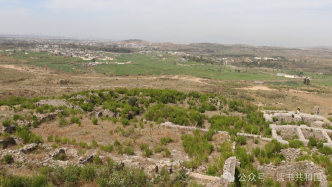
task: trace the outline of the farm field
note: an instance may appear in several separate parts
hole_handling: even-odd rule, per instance
[[[77,73],[85,73],[93,70],[99,73],[110,76],[133,75],[187,75],[220,80],[283,80],[286,78],[269,75],[253,69],[240,69],[240,72],[234,68],[226,66],[221,66],[210,64],[203,65],[205,64],[194,62],[188,62],[178,61],[178,59],[172,56],[164,60],[152,55],[129,54],[113,55],[108,55],[117,58],[112,62],[124,62],[131,61],[133,64],[103,64],[87,68],[82,67],[82,64],[90,62],[91,61],[85,61],[79,58],[56,56],[51,56],[44,52],[39,53],[37,52],[26,52],[29,54],[15,54],[13,57],[24,62],[41,67],[50,68],[66,72]]]

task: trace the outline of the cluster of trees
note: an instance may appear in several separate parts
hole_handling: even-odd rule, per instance
[[[182,164],[188,168],[197,168],[203,161],[208,162],[208,155],[212,152],[213,148],[213,145],[208,141],[212,141],[212,136],[214,135],[214,131],[211,130],[205,133],[201,133],[197,128],[193,133],[193,136],[185,134],[181,136],[182,143],[185,151],[192,159],[192,157],[194,158],[190,161],[186,161]]]
[[[65,44],[61,46],[67,48],[72,48],[84,50],[88,50],[101,51],[107,52],[124,53],[132,53],[133,51],[131,49],[127,48],[118,47],[117,45],[97,46],[82,45],[70,44]]]
[[[268,60],[266,61],[255,61],[251,62],[243,61],[239,63],[234,63],[234,65],[247,67],[264,67],[278,69],[282,69],[284,68],[283,64],[282,64],[279,62],[275,62]]]
[[[198,57],[194,56],[183,56],[183,58],[189,61],[199,62],[202,63],[206,64],[207,63],[213,64],[215,62],[210,59],[203,58],[202,56]]]
[[[306,78],[305,77],[303,83],[306,85],[310,85],[310,79]]]

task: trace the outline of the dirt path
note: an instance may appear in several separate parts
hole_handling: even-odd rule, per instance
[[[332,96],[327,96],[323,97],[317,94],[308,93],[302,92],[290,92],[292,91],[288,92],[290,95],[303,98],[304,99],[315,103],[321,108],[325,108],[325,113],[320,115],[328,116],[327,115],[327,113],[332,112]]]
[[[247,90],[258,91],[256,90],[270,91],[277,91],[275,89],[271,89],[265,86],[255,86],[251,87],[239,88],[240,89]]]
[[[116,77],[118,78],[110,77],[93,77],[75,76],[71,76],[74,78],[92,79],[101,79],[116,80],[114,79],[123,80],[137,80],[141,79],[148,80],[155,80],[159,78],[165,78],[174,79],[178,79],[190,81],[194,82],[209,85],[213,85],[205,82],[204,81],[203,83],[204,79],[196,77],[178,77],[180,76],[169,77],[163,76],[159,77],[155,76],[137,77],[136,78],[134,77],[130,78],[124,77]]]

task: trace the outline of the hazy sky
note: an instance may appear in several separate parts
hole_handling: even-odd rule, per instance
[[[239,43],[253,45],[273,45],[290,47],[313,46],[332,46],[332,0],[223,0],[0,0],[0,34],[14,34],[25,35],[29,34],[55,36],[94,38],[104,38],[117,40],[126,39],[141,39],[151,41],[162,42],[166,41],[183,43],[198,42],[211,42],[229,44]]]

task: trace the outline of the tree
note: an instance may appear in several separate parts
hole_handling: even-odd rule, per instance
[[[310,80],[307,78],[304,79],[304,84],[309,85],[310,84]]]
[[[137,101],[139,100],[135,97],[131,97],[128,101],[128,104],[132,106],[137,106]]]

